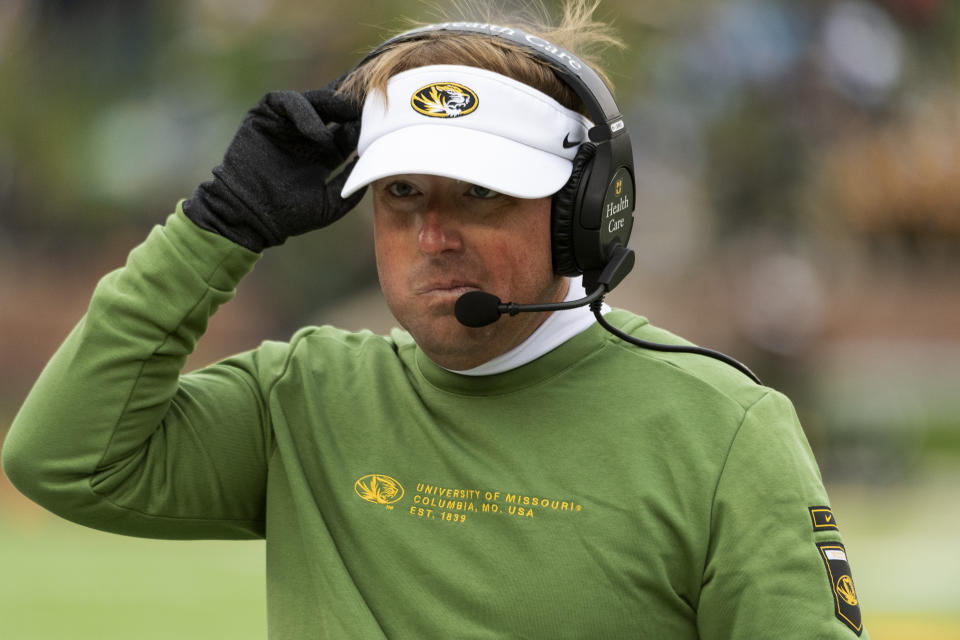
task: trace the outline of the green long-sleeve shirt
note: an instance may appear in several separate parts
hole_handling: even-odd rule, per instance
[[[20,491],[59,515],[82,524],[123,534],[167,538],[266,538],[268,621],[271,638],[846,638],[861,630],[855,591],[818,470],[789,401],[775,391],[755,385],[733,368],[700,356],[651,352],[628,345],[595,326],[526,366],[481,379],[450,373],[428,360],[407,334],[396,330],[389,337],[314,327],[187,375],[180,372],[216,307],[228,300],[258,256],[196,227],[178,211],[131,254],[127,265],[100,281],[86,315],[51,360],[18,414],[3,449],[3,468]],[[649,340],[677,340],[635,315],[616,309],[606,317],[619,328]]]

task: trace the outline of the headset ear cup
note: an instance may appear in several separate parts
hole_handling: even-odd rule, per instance
[[[552,198],[551,231],[552,260],[554,272],[558,275],[569,276],[581,275],[582,271],[579,267],[576,258],[574,242],[575,223],[578,213],[578,203],[581,187],[590,174],[592,163],[597,147],[594,143],[586,142],[580,146],[576,155],[572,162],[572,171],[569,180]]]

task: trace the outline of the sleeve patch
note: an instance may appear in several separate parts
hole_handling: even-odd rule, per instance
[[[838,542],[819,542],[817,546],[824,562],[834,598],[835,608],[835,613],[838,619],[853,631],[857,636],[861,635],[863,628],[858,598],[854,585],[851,571],[843,545]]]
[[[814,531],[825,530],[839,530],[836,521],[835,517],[830,507],[826,506],[811,506],[809,509],[813,524]]]

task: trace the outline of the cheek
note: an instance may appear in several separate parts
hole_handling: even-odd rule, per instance
[[[374,243],[376,263],[380,282],[385,295],[389,297],[396,287],[402,273],[405,260],[404,245],[408,242],[398,228],[391,224],[389,216],[374,214]]]
[[[552,274],[551,233],[549,200],[534,206],[522,216],[516,217],[519,224],[512,226],[508,245],[503,246],[496,254],[511,259],[518,276],[536,279],[542,278],[546,274]]]
[[[549,241],[529,240],[518,244],[513,238],[491,247],[486,251],[487,265],[490,270],[499,274],[501,278],[517,284],[537,282],[552,274],[552,264]]]

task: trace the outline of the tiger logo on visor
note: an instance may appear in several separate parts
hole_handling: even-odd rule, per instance
[[[474,111],[478,105],[478,98],[475,92],[461,84],[449,82],[440,82],[428,85],[415,92],[411,99],[411,105],[415,111],[426,116],[438,118],[453,118],[466,115]]]

